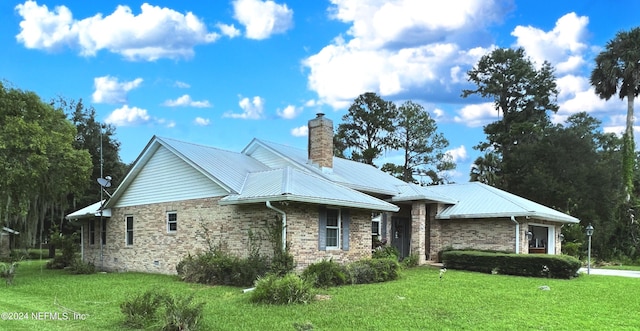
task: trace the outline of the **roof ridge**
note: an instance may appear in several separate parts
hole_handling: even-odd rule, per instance
[[[216,150],[226,152],[237,154],[243,154],[243,153],[235,151],[229,149],[225,149],[204,144],[200,143],[196,143],[168,137],[164,137],[156,136],[157,140],[164,141],[168,140],[179,143],[186,144],[199,147]]]

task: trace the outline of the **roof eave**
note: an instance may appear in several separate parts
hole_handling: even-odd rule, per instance
[[[378,211],[398,212],[399,207],[389,203],[383,202],[378,204],[357,202],[334,199],[292,195],[287,194],[288,195],[254,197],[248,198],[228,198],[232,196],[229,196],[218,201],[220,205],[235,205],[242,204],[263,203],[267,201],[286,201],[310,203],[324,205],[340,206],[345,207]]]
[[[564,217],[559,217],[555,215],[545,214],[543,213],[530,212],[526,213],[493,213],[471,214],[460,214],[444,215],[440,214],[436,215],[436,219],[444,220],[461,219],[470,219],[493,218],[499,218],[520,217],[525,217],[549,221],[563,223],[579,223],[579,219],[574,218],[570,216]]]

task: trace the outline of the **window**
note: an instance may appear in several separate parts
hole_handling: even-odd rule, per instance
[[[176,232],[177,230],[177,213],[175,212],[171,212],[167,213],[167,230],[169,233]]]
[[[332,250],[336,250],[340,249],[345,251],[349,251],[349,245],[350,213],[349,209],[332,209],[320,206],[318,213],[318,222],[319,226],[318,231],[318,249],[321,251]]]
[[[95,220],[91,219],[89,223],[89,244],[91,245],[95,245]]]
[[[126,216],[126,245],[133,245],[133,220],[134,220],[133,216]]]
[[[380,214],[373,214],[372,217],[371,226],[372,236],[379,236],[380,234],[380,228],[382,215]]]
[[[103,245],[107,244],[106,243],[106,235],[107,225],[105,221],[103,220],[101,220],[101,240]]]
[[[340,246],[340,210],[336,209],[327,209],[326,230],[326,249],[338,249]]]

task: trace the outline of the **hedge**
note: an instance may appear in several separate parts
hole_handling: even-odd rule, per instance
[[[576,276],[581,265],[580,261],[574,257],[563,255],[529,254],[517,254],[495,253],[475,251],[445,251],[442,256],[444,267],[451,269],[456,269],[498,274],[513,275],[533,277],[543,277],[569,279]]]

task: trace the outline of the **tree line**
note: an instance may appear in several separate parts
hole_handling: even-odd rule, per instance
[[[56,223],[61,229],[66,225],[71,232],[73,227],[63,222],[65,214],[99,200],[99,186],[95,181],[100,175],[100,154],[102,145],[103,165],[115,179],[121,178],[127,168],[119,159],[119,144],[114,137],[115,128],[98,122],[95,118],[95,110],[84,106],[81,100],[77,102],[61,98],[45,102],[36,93],[19,89],[6,82],[0,82],[0,167],[3,171],[0,181],[0,225],[21,232],[17,238],[19,247],[32,247],[47,240],[49,227]]]
[[[564,225],[565,247],[586,251],[584,228],[591,223],[596,229],[593,238],[594,254],[603,259],[640,260],[640,226],[636,220],[636,210],[640,211],[639,168],[640,154],[636,152],[633,134],[633,103],[640,90],[640,27],[617,33],[596,58],[590,81],[597,95],[607,100],[616,95],[621,99],[628,99],[626,129],[622,137],[601,131],[601,121],[584,112],[571,115],[561,124],[553,124],[549,115],[558,112],[555,70],[547,60],[537,67],[522,49],[498,48],[482,57],[467,74],[469,82],[476,88],[462,90],[462,98],[475,96],[492,100],[499,119],[483,127],[486,139],[474,147],[484,154],[475,160],[470,173],[470,180],[483,182],[574,216],[581,220],[580,225]],[[334,141],[335,155],[372,165],[388,151],[403,152],[404,164],[386,163],[380,168],[405,181],[424,184],[442,184],[448,182],[442,175],[456,166],[444,150],[448,145],[447,139],[437,131],[437,124],[419,104],[408,101],[399,107],[369,91],[356,98],[337,128]],[[415,177],[428,175],[429,181],[420,181]]]

